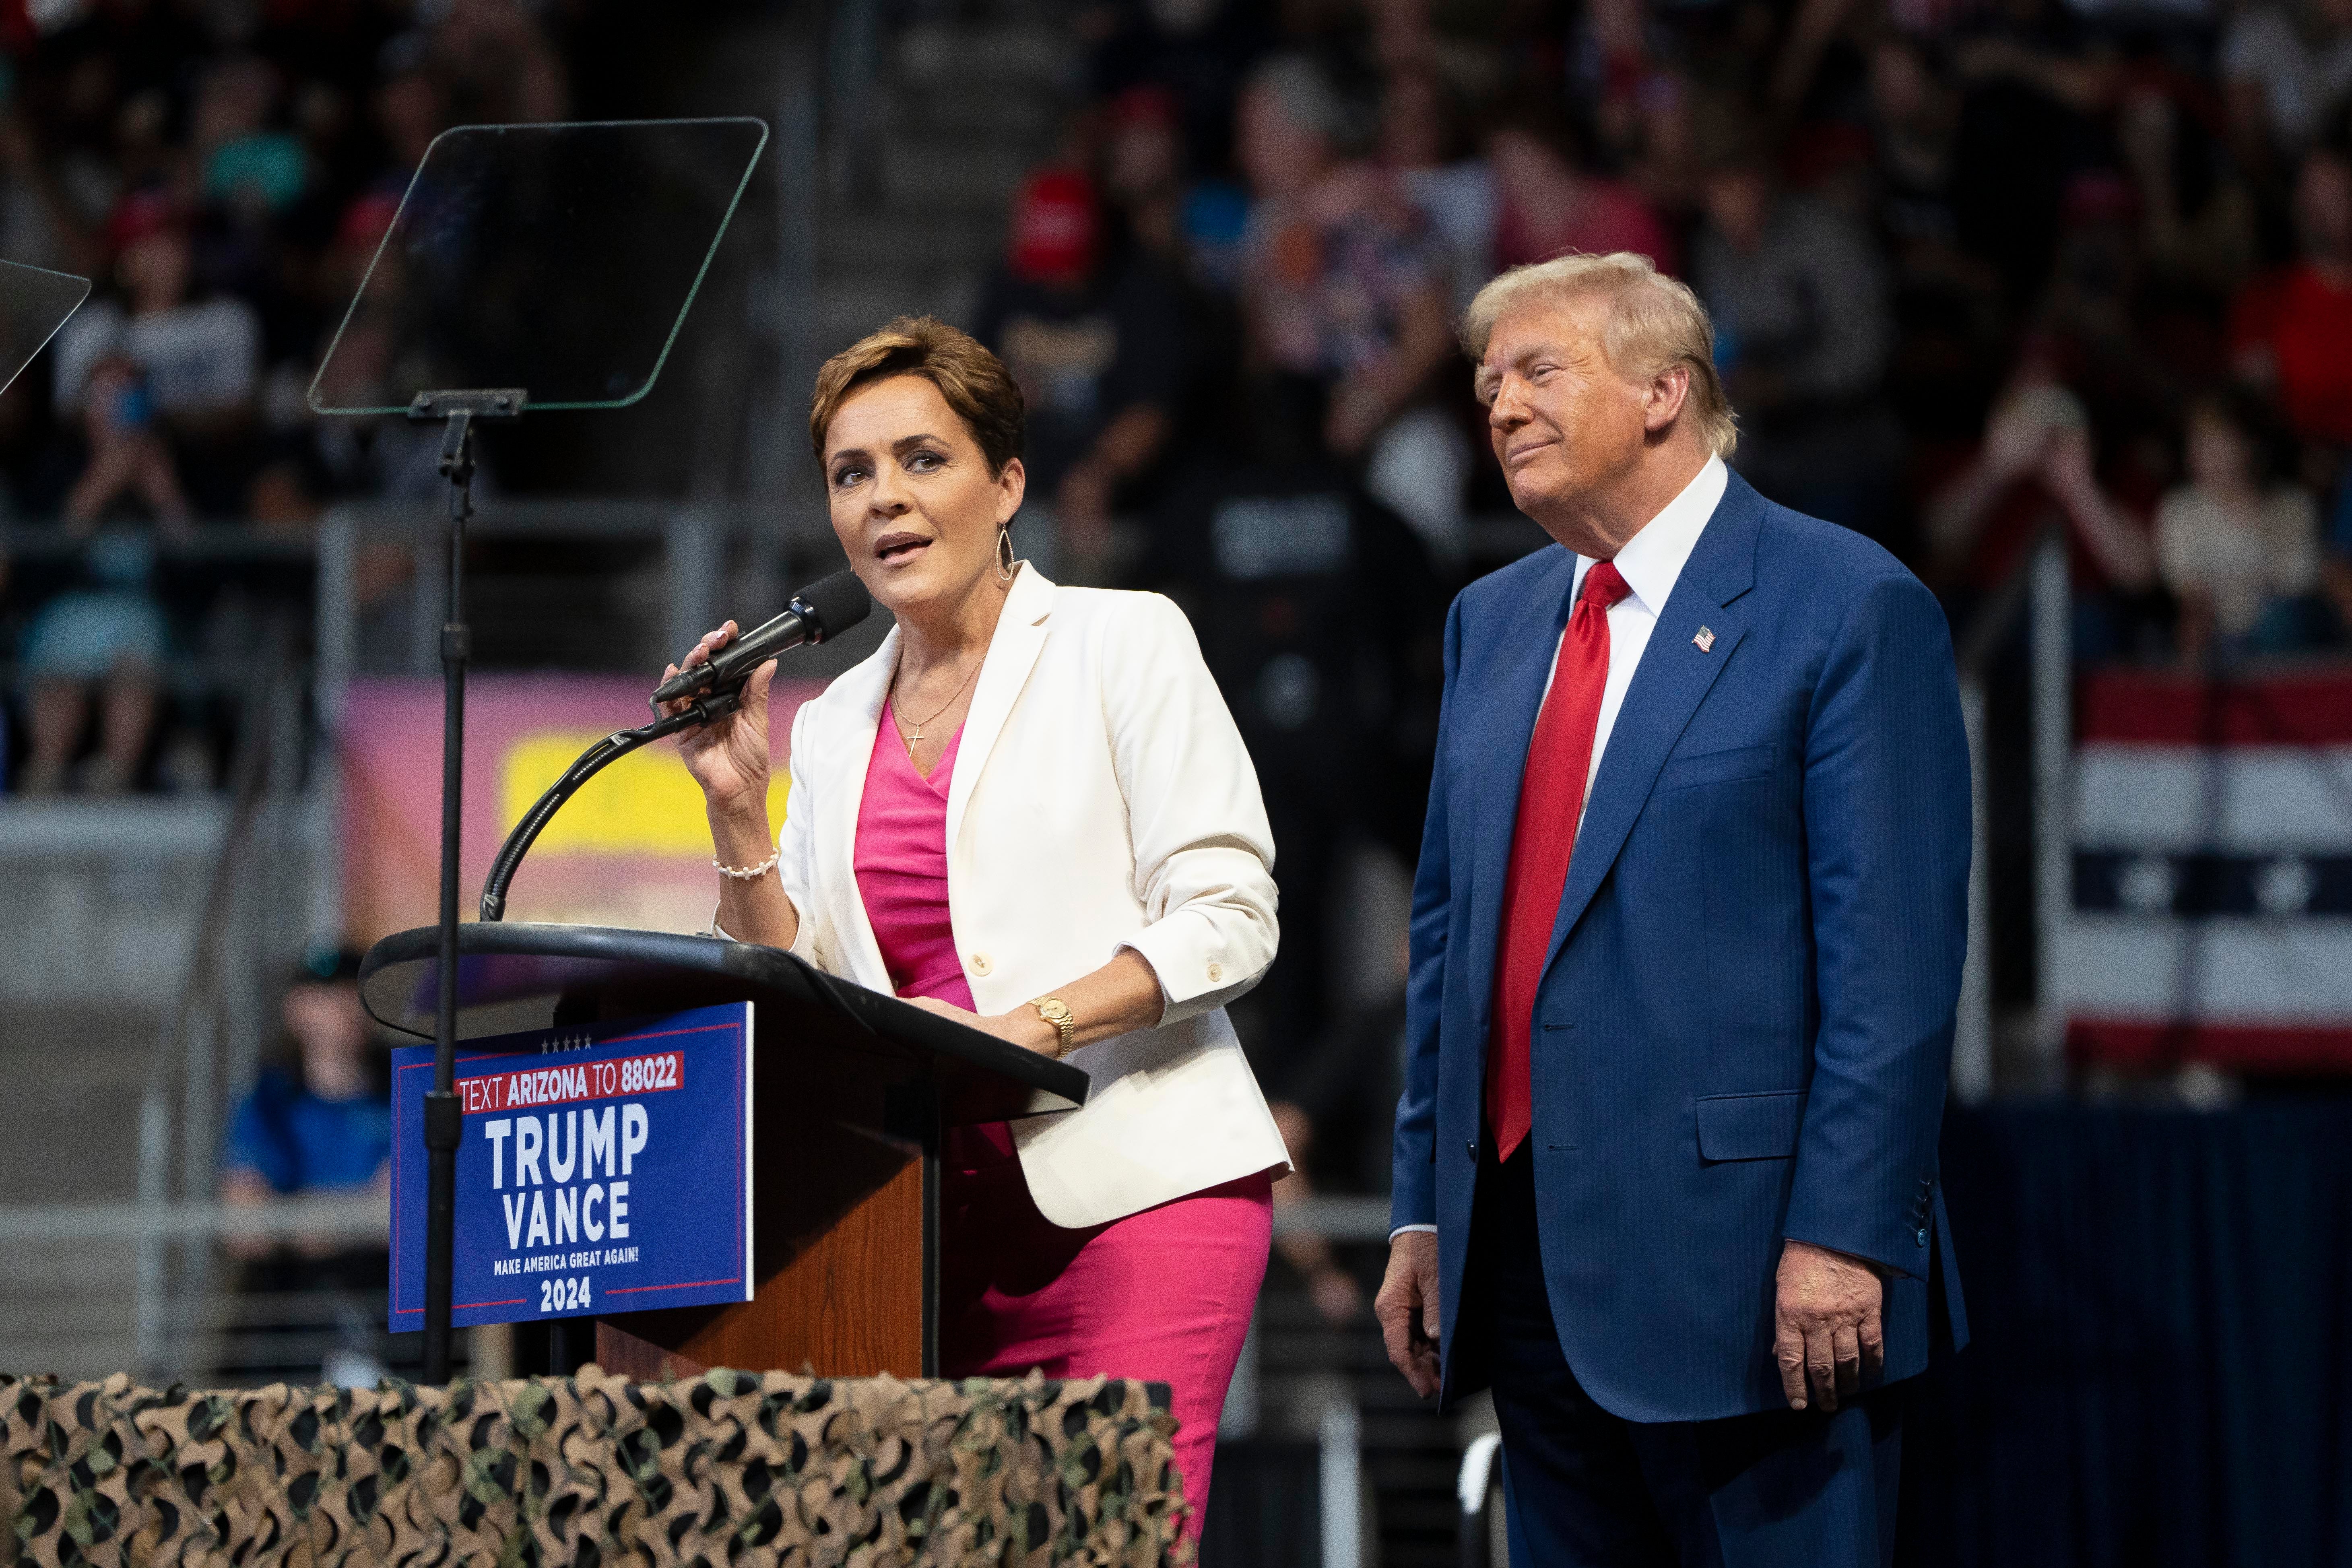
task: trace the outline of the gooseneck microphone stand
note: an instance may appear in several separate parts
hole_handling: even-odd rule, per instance
[[[724,667],[718,663],[675,674],[646,699],[656,718],[642,727],[611,732],[585,750],[522,816],[499,849],[484,884],[479,918],[493,922],[502,920],[510,882],[522,859],[547,824],[586,782],[609,764],[655,741],[715,721],[740,710],[744,689],[761,667],[792,647],[819,644],[862,622],[870,610],[870,598],[850,573],[843,572],[813,584],[792,599],[785,616],[751,633],[747,641],[773,650],[738,658],[742,644],[728,651]],[[683,700],[699,679],[703,688],[673,714],[661,711],[666,691],[677,690]],[[797,631],[782,634],[799,640],[761,642],[789,617],[797,618]]]
[[[545,826],[587,781],[613,763],[655,741],[712,722],[738,710],[741,700],[740,685],[733,689],[709,692],[680,710],[633,730],[617,731],[598,741],[578,758],[522,816],[501,847],[486,879],[480,903],[480,920],[494,922],[503,920],[508,888],[521,861]]]
[[[460,1104],[454,1089],[458,964],[458,900],[465,687],[471,644],[462,597],[465,528],[473,514],[470,487],[476,466],[472,443],[475,419],[520,417],[527,395],[523,389],[417,393],[407,412],[411,421],[445,425],[438,470],[450,483],[450,500],[446,530],[445,616],[440,641],[445,686],[445,702],[436,1049],[433,1088],[424,1096],[424,1134],[427,1155],[427,1208],[423,1379],[428,1384],[446,1384],[450,1377],[456,1166],[462,1129]]]

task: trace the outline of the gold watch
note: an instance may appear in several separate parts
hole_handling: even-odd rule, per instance
[[[1059,1044],[1055,1055],[1056,1059],[1066,1058],[1073,1048],[1076,1025],[1075,1016],[1060,998],[1048,996],[1034,999],[1031,1003],[1043,1019],[1055,1026],[1059,1034]]]

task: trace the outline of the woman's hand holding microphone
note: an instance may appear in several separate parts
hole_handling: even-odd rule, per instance
[[[762,665],[743,687],[739,709],[716,722],[681,732],[675,740],[687,769],[704,792],[715,827],[723,809],[754,802],[764,837],[765,800],[770,770],[768,698],[777,665],[772,659]],[[706,663],[737,636],[738,625],[732,619],[703,637],[680,662],[665,668],[664,680],[688,668]],[[676,714],[689,706],[687,699],[658,704],[664,716]]]
[[[681,732],[675,739],[682,762],[704,794],[718,868],[724,873],[762,868],[761,876],[722,875],[718,924],[737,940],[788,948],[797,933],[797,914],[772,872],[777,848],[769,826],[767,802],[771,773],[769,698],[777,663],[770,658],[744,684],[737,710],[714,722]],[[709,661],[738,635],[738,624],[731,620],[702,637],[682,660],[664,670],[665,680],[683,668]],[[688,699],[658,704],[665,716],[685,710]]]

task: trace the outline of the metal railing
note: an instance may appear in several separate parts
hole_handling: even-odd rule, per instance
[[[2039,543],[2028,565],[2032,661],[2031,714],[2033,786],[2034,892],[2037,950],[2034,1089],[2054,1089],[2063,1081],[2066,1017],[2058,981],[2063,931],[2072,909],[2073,781],[2074,776],[2072,606],[2067,542],[2054,533]]]
[[[208,884],[183,986],[159,1030],[140,1108],[136,1353],[139,1368],[152,1375],[191,1363],[194,1352],[184,1338],[203,1319],[198,1308],[213,1284],[212,1231],[192,1237],[187,1224],[194,1211],[211,1205],[217,1183],[221,1138],[235,1091],[251,1079],[264,1038],[272,984],[310,943],[310,903],[297,869],[303,822],[303,672],[291,662],[292,637],[281,624],[268,641],[245,701],[230,780],[231,815]]]
[[[38,954],[17,952],[19,992],[41,1003],[135,1010],[152,999],[163,1012],[127,1088],[138,1115],[118,1133],[136,1180],[134,1200],[0,1205],[0,1243],[14,1247],[6,1355],[13,1370],[127,1368],[147,1375],[191,1366],[212,1273],[212,1239],[241,1223],[214,1204],[223,1115],[268,1035],[275,984],[316,932],[332,932],[334,917],[313,876],[329,842],[329,815],[311,767],[306,643],[312,541],[283,531],[210,525],[188,538],[157,542],[151,592],[189,635],[163,674],[179,724],[220,724],[229,748],[223,795],[166,800],[71,800],[4,805],[13,853],[54,884],[61,874],[83,879],[91,895],[57,906],[69,925]],[[64,527],[5,529],[11,557],[48,568],[76,561],[87,545]],[[200,637],[226,594],[245,637]],[[161,855],[189,868],[170,882],[132,875]],[[37,573],[14,584],[19,595],[40,593]],[[338,1230],[306,1213],[304,1226]]]
[[[1500,1433],[1488,1431],[1475,1436],[1465,1447],[1455,1489],[1460,1513],[1458,1538],[1461,1568],[1496,1568],[1508,1562],[1507,1539],[1501,1479]]]
[[[667,501],[656,500],[572,499],[486,501],[467,526],[474,547],[510,542],[638,542],[659,547],[661,649],[682,650],[727,615],[770,615],[782,606],[788,578],[838,567],[840,552],[828,528],[794,530],[775,505],[755,501]],[[436,506],[351,502],[331,510],[318,524],[317,638],[320,716],[330,731],[341,714],[340,694],[350,679],[362,672],[439,679],[440,510]],[[395,626],[404,653],[395,665],[363,670],[355,585],[361,550],[387,543],[414,552],[414,568]],[[483,589],[477,572],[468,592]]]
[[[381,1240],[388,1235],[388,1212],[382,1194],[337,1194],[284,1197],[265,1205],[232,1205],[207,1199],[75,1203],[0,1208],[0,1244],[28,1241],[124,1241],[184,1243],[236,1237],[312,1237],[359,1241]]]
[[[1992,936],[1988,689],[1990,668],[2024,622],[2029,636],[2031,750],[2034,786],[2034,903],[2038,955],[2034,1071],[2032,1088],[2054,1085],[2063,1059],[2064,1021],[2055,988],[2055,949],[2071,898],[2072,653],[2070,639],[2071,589],[2066,538],[2054,530],[2039,541],[1975,616],[1956,651],[1972,775],[1972,844],[1968,917],[1968,941],[1951,1068],[1951,1092],[1961,1103],[1980,1103],[1997,1089],[1991,954]]]

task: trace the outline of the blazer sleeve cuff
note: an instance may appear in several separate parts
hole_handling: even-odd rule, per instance
[[[1838,1162],[1800,1154],[1797,1176],[1781,1227],[1784,1239],[1801,1241],[1867,1260],[1892,1271],[1926,1278],[1934,1250],[1935,1172],[1931,1150],[1906,1184],[1895,1174],[1911,1163],[1894,1156],[1870,1162]]]
[[[796,903],[796,928],[794,939],[788,951],[795,956],[820,969],[827,967],[816,939],[815,922],[799,910]]]
[[[1829,1215],[1792,1211],[1783,1224],[1783,1240],[1803,1242],[1871,1263],[1895,1273],[1927,1277],[1932,1250],[1932,1217],[1907,1224],[1835,1223]]]
[[[1391,1194],[1391,1237],[1411,1230],[1436,1231],[1433,1185],[1429,1184],[1398,1184]]]
[[[796,933],[789,952],[817,968],[824,968],[816,942],[812,922],[803,916],[796,920]],[[721,905],[715,902],[710,921],[699,934],[707,938],[731,942],[737,940],[720,925],[719,917]],[[796,916],[799,908],[795,902]]]
[[[1156,1026],[1164,1026],[1221,1007],[1246,994],[1263,974],[1264,964],[1229,954],[1213,922],[1193,911],[1181,910],[1137,932],[1120,944],[1139,953],[1152,968],[1163,995],[1163,1013]]]

